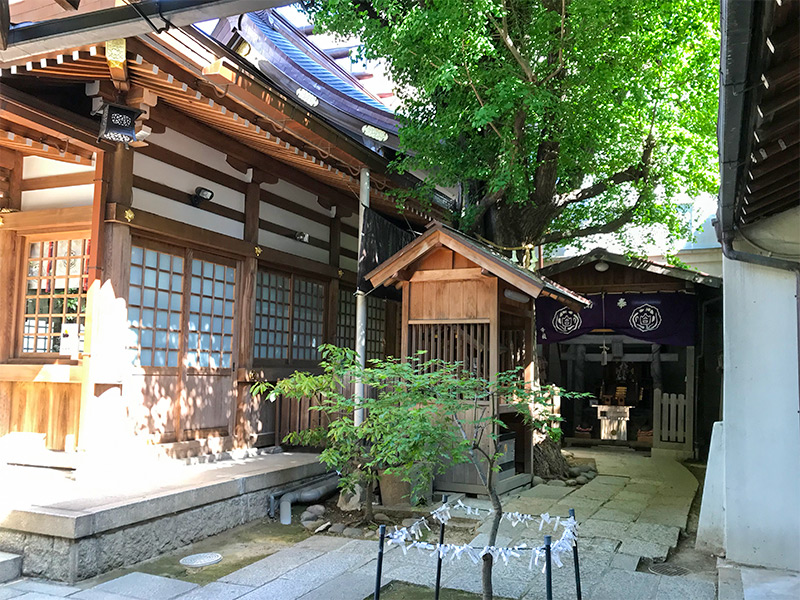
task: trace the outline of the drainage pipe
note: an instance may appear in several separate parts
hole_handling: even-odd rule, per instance
[[[315,476],[304,481],[294,483],[282,488],[270,492],[269,499],[269,506],[268,513],[270,518],[275,518],[276,509],[278,508],[279,498],[288,493],[302,488],[311,487],[331,477],[334,474],[329,472],[321,475]]]
[[[293,502],[299,501],[305,503],[309,503],[317,501],[333,492],[338,487],[338,475],[333,475],[328,479],[316,484],[287,493],[282,496],[280,500],[280,518],[281,524],[286,525],[291,524],[291,507]]]

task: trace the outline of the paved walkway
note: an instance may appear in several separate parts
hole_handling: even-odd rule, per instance
[[[641,557],[662,560],[677,542],[680,529],[685,527],[689,508],[698,483],[686,469],[672,461],[647,458],[635,453],[608,451],[575,451],[576,457],[595,458],[600,475],[580,488],[540,485],[506,501],[506,510],[566,516],[568,508],[575,508],[581,525],[579,532],[584,599],[591,600],[715,600],[715,584],[690,577],[669,577],[635,571]],[[86,590],[28,580],[0,587],[0,600],[15,598],[22,600],[52,600],[53,596],[89,600],[197,600],[208,599],[231,600],[362,600],[373,591],[376,562],[376,542],[325,536],[315,536],[201,587],[185,582],[135,572]],[[527,600],[544,598],[544,577],[540,570],[528,570],[527,561],[515,561],[495,566],[495,596]],[[435,560],[413,549],[405,555],[396,547],[388,550],[384,560],[384,583],[394,580],[432,586],[435,576]],[[480,591],[480,571],[467,558],[444,565],[443,584],[447,587],[476,592]],[[540,545],[542,533],[535,529],[512,528],[505,520],[497,544],[521,543]],[[573,566],[554,570],[554,597],[558,600],[575,599]]]

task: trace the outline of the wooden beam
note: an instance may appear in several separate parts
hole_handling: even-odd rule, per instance
[[[0,129],[0,145],[23,153],[27,155],[36,155],[55,160],[88,166],[92,166],[92,159],[85,156],[67,151],[62,151],[56,146],[43,143],[26,136],[17,135],[12,131],[5,129]]]
[[[79,115],[61,107],[47,103],[31,95],[17,90],[6,84],[0,83],[0,109],[9,114],[12,120],[59,139],[68,139],[71,143],[90,152],[100,149],[112,150],[115,145],[105,141],[98,141],[99,124],[93,120]]]
[[[475,268],[449,269],[423,270],[415,272],[410,278],[410,282],[437,281],[449,281],[470,280],[483,279],[488,276],[484,274],[484,269],[477,267]]]
[[[106,61],[113,83],[118,90],[127,92],[130,88],[130,84],[128,80],[127,55],[127,47],[125,37],[111,40],[105,42],[105,55]]]
[[[153,143],[149,143],[147,147],[138,148],[136,152],[197,176],[202,177],[223,186],[244,194],[249,185],[246,181],[213,168],[207,165]],[[244,169],[243,173],[248,172]]]
[[[183,242],[240,257],[255,255],[255,248],[253,244],[211,231],[206,230],[135,208],[129,208],[111,203],[107,205],[106,220],[127,225],[136,229],[157,234],[160,237],[170,237]],[[338,270],[329,265],[264,246],[258,246],[261,251],[259,261],[294,272],[299,271],[325,278],[339,277]],[[355,284],[355,273],[346,271],[341,278],[348,283]]]
[[[54,0],[56,4],[58,4],[63,10],[68,11],[74,11],[78,10],[80,4],[80,0]]]
[[[80,383],[82,380],[83,366],[56,364],[0,364],[0,381],[64,383]]]
[[[0,229],[0,277],[3,284],[0,288],[0,304],[4,307],[0,321],[0,362],[5,362],[15,354],[14,343],[16,336],[17,319],[16,315],[19,305],[19,286],[17,282],[20,276],[19,267],[22,251],[22,241],[13,230],[7,230],[3,225]],[[6,217],[10,215],[0,215],[0,217]]]
[[[88,229],[91,223],[92,213],[92,205],[75,207],[30,211],[7,213],[2,214],[2,223],[0,227],[4,230],[11,230],[21,232],[28,232],[39,229],[52,229],[57,227],[64,230],[82,227]]]
[[[10,21],[9,0],[0,0],[0,50],[6,51],[8,47],[8,39],[10,28]]]
[[[151,118],[197,141],[215,148],[243,162],[246,166],[259,164],[259,168],[320,197],[324,197],[329,204],[338,206],[337,215],[344,217],[354,214],[357,207],[357,200],[355,196],[351,198],[340,191],[268,155],[248,147],[216,130],[201,123],[179,111],[161,103],[151,111]]]
[[[252,244],[258,244],[259,222],[260,194],[260,188],[258,182],[252,182],[246,185],[245,199],[244,228],[244,234],[243,239]]]
[[[133,187],[137,188],[180,203],[191,206],[191,196],[189,193],[174,189],[164,184],[154,181],[146,179],[140,176],[133,176]],[[197,208],[244,224],[245,219],[244,214],[241,212],[223,205],[208,201],[201,203]]]
[[[10,171],[8,195],[5,199],[5,207],[12,209],[21,210],[22,206],[23,176],[23,167],[24,163],[23,156],[20,152],[14,152],[13,163]]]
[[[21,180],[21,190],[24,191],[48,189],[85,185],[93,183],[95,177],[94,172],[90,171],[82,172],[38,177]]]

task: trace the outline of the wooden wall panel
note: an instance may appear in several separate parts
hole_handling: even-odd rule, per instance
[[[232,410],[236,402],[234,390],[229,376],[194,375],[188,374],[185,377],[185,400],[182,407],[181,422],[182,428],[187,431],[215,429],[228,431]]]
[[[497,303],[497,279],[488,277],[484,279],[456,281],[425,281],[409,283],[409,320],[431,320],[435,321],[454,320],[489,319],[494,315]]]
[[[10,420],[8,428],[9,432],[30,432],[46,434],[46,446],[52,450],[65,450],[65,436],[72,435],[77,438],[79,422],[80,400],[80,384],[54,383],[12,382],[8,384],[11,402]]]
[[[173,411],[175,406],[180,403],[180,392],[179,379],[177,375],[138,375],[133,377],[123,386],[128,412],[133,422],[134,430],[137,435],[151,436],[155,441],[174,441],[175,434],[173,419]]]

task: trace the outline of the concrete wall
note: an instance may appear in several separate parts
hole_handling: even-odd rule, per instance
[[[724,500],[726,553],[728,559],[741,563],[800,570],[800,431],[798,367],[798,317],[797,280],[794,273],[723,259],[725,340],[724,345]]]

